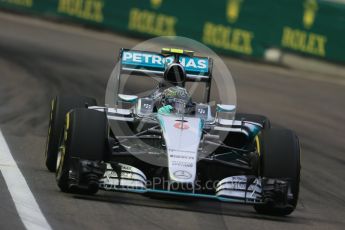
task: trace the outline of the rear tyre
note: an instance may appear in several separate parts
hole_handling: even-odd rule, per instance
[[[96,100],[92,98],[80,96],[57,96],[52,100],[51,105],[50,118],[47,138],[46,142],[45,159],[46,166],[50,172],[55,172],[56,168],[56,164],[57,156],[59,145],[59,140],[61,136],[66,113],[72,109],[77,108],[83,108],[87,106],[85,105],[92,106],[96,106],[97,104]]]
[[[107,121],[105,113],[88,109],[75,109],[67,113],[65,121],[63,142],[60,148],[58,155],[56,178],[58,186],[62,192],[70,192],[94,194],[98,191],[98,180],[97,179],[88,180],[85,186],[81,189],[70,186],[70,180],[69,175],[71,167],[72,159],[81,159],[98,162],[103,160],[107,153],[108,148],[107,141]],[[89,178],[94,178],[93,175],[88,175]]]
[[[236,113],[235,118],[237,120],[241,120],[248,121],[256,123],[259,123],[263,128],[264,129],[269,129],[271,128],[271,124],[269,119],[266,117],[262,115],[252,114],[240,113]]]
[[[300,173],[300,150],[299,139],[293,131],[286,129],[271,129],[263,131],[260,137],[261,146],[260,159],[261,157],[260,172],[262,177],[282,179],[285,178],[289,178],[289,182],[291,187],[291,191],[293,198],[288,200],[288,205],[284,206],[279,206],[274,203],[270,203],[262,205],[255,205],[254,208],[258,213],[263,214],[281,216],[288,215],[293,212],[296,207],[299,193]]]

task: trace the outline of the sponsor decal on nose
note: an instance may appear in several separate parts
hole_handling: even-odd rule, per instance
[[[187,121],[177,120],[174,125],[175,128],[183,130],[184,129],[189,129],[189,126]]]
[[[191,173],[188,172],[183,170],[177,170],[179,171],[175,171],[173,174],[174,176],[180,179],[190,179],[192,177]]]

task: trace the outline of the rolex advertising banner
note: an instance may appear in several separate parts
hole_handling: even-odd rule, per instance
[[[112,30],[136,36],[149,37],[168,35],[175,35],[189,37],[200,41],[219,52],[237,56],[248,56],[258,58],[263,58],[266,50],[272,48],[276,48],[287,51],[341,63],[345,63],[345,8],[345,4],[336,3],[324,0],[266,0],[262,1],[252,0],[230,0],[206,1],[190,0],[186,1],[178,0],[91,0],[0,0],[0,8],[26,12],[41,16],[51,17]]]
[[[291,1],[286,4],[286,10],[294,12],[293,14],[284,16],[281,22],[278,23],[277,29],[280,29],[277,32],[279,41],[272,41],[273,44],[278,44],[283,49],[294,51],[307,55],[311,55],[315,57],[324,58],[334,61],[345,62],[344,52],[345,48],[345,4],[337,4],[326,1],[307,0],[303,1]]]

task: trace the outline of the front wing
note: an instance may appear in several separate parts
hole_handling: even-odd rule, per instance
[[[261,183],[261,179],[257,178],[249,178],[246,176],[234,176],[225,178],[217,183],[216,186],[215,194],[205,194],[192,191],[194,190],[186,191],[178,191],[171,189],[160,189],[149,187],[147,186],[146,175],[138,169],[129,165],[119,164],[121,168],[119,171],[117,168],[115,172],[110,163],[107,163],[107,167],[105,172],[99,183],[99,189],[107,191],[126,192],[144,194],[160,194],[170,196],[181,196],[195,198],[211,199],[226,202],[248,204],[258,204],[263,203]]]

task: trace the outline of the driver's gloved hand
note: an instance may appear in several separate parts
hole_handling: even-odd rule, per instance
[[[162,107],[158,110],[159,115],[160,114],[164,114],[166,115],[170,114],[173,109],[174,108],[170,105],[166,105]]]

